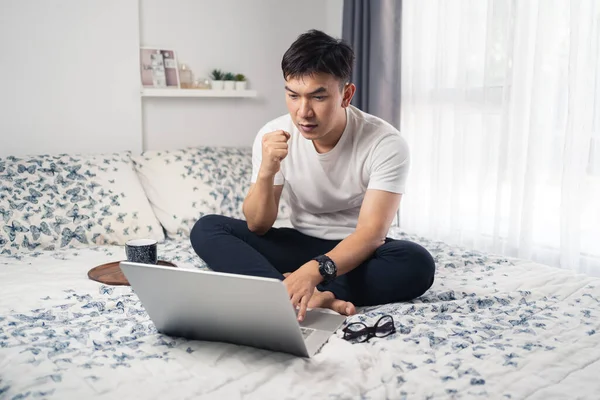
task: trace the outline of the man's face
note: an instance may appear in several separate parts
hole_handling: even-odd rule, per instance
[[[340,89],[340,81],[332,75],[320,73],[286,80],[286,103],[293,121],[298,129],[305,138],[311,140],[317,140],[322,138],[333,130],[340,121],[340,113],[344,112],[343,107],[347,106],[343,93]]]

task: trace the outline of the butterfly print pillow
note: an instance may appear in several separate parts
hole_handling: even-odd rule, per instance
[[[81,156],[77,155],[44,155],[33,157],[9,157],[0,159],[0,254],[13,255],[23,252],[98,245],[123,245],[128,239],[145,238],[164,239],[163,231],[151,208],[135,172],[129,153]]]

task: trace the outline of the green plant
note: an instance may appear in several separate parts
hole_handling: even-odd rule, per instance
[[[235,77],[234,73],[228,72],[224,74],[223,80],[228,81],[233,81]]]
[[[235,80],[238,81],[245,81],[246,79],[246,77],[242,74],[239,74],[235,75]]]
[[[215,81],[218,81],[223,80],[224,75],[222,71],[218,69],[215,69],[211,72],[210,77],[211,79]]]

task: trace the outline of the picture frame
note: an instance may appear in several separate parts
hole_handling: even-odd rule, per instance
[[[144,88],[180,88],[179,68],[175,51],[158,47],[146,47],[140,47],[140,69],[141,83]]]

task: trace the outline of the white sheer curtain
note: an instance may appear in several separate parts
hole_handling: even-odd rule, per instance
[[[401,130],[411,146],[412,163],[406,195],[403,200],[400,225],[406,231],[484,251],[527,259],[600,276],[600,0],[469,0],[404,0],[402,22],[402,81]]]

